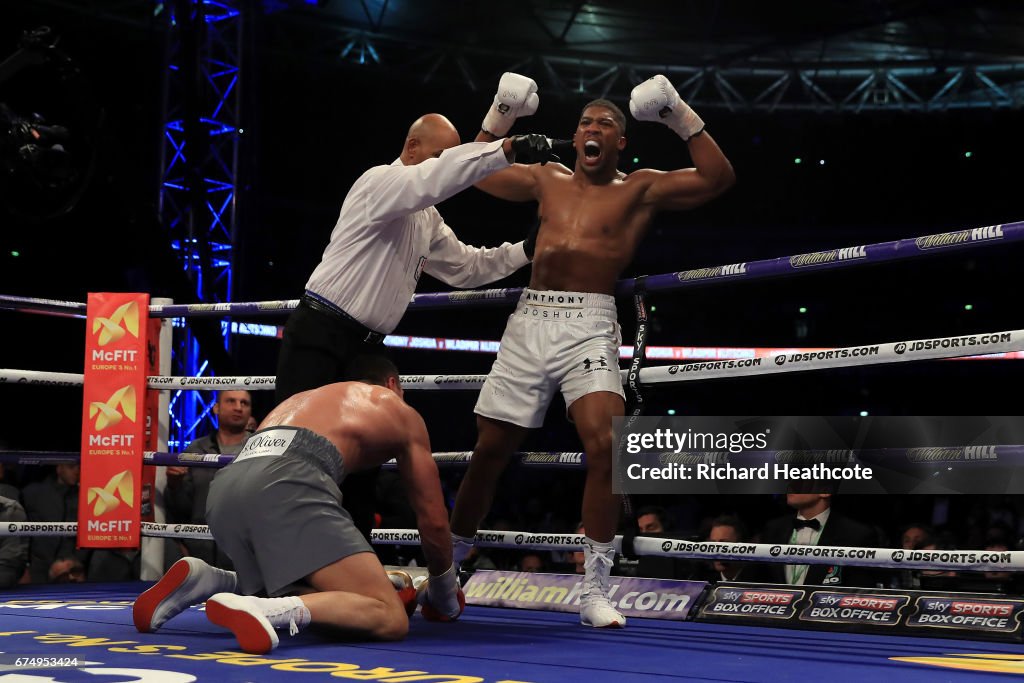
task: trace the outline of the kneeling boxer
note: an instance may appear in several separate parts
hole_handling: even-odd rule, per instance
[[[464,602],[453,565],[447,512],[424,421],[403,399],[397,368],[383,357],[363,357],[354,362],[351,375],[362,381],[337,383],[292,396],[272,411],[249,439],[233,462],[217,474],[210,489],[206,512],[213,538],[233,561],[235,573],[218,569],[190,556],[176,562],[161,580],[135,600],[132,617],[139,632],[153,632],[187,607],[205,600],[208,619],[233,631],[244,651],[262,655],[278,645],[277,628],[290,627],[291,635],[310,623],[328,626],[360,639],[401,640],[409,629],[407,609],[374,552],[342,506],[339,486],[347,473],[368,469],[395,458],[417,521],[430,576],[422,596],[425,616],[451,621],[461,614]]]

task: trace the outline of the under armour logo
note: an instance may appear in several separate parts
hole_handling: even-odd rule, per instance
[[[134,387],[129,384],[114,392],[106,402],[99,401],[91,402],[89,408],[90,418],[96,417],[95,427],[98,431],[117,424],[126,416],[131,422],[136,422],[136,393]]]
[[[137,302],[132,301],[117,308],[109,318],[96,317],[93,322],[92,334],[99,332],[98,345],[103,346],[121,339],[127,332],[137,338],[139,334],[139,308]]]
[[[599,364],[599,368],[607,368],[608,366],[607,362],[604,356],[600,356],[595,360],[591,360],[589,357],[584,359],[583,363],[585,370],[590,370],[593,364]]]
[[[123,502],[130,507],[133,507],[134,481],[132,473],[126,470],[114,475],[104,487],[89,487],[87,495],[88,503],[93,505],[93,514],[97,516],[116,508]]]

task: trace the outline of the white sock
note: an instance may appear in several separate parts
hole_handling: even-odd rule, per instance
[[[608,589],[607,584],[614,561],[614,548],[611,542],[601,543],[590,538],[585,536],[584,540],[585,546],[585,569],[584,580],[586,584],[598,588],[601,594],[607,594]]]
[[[456,565],[460,565],[472,550],[474,545],[475,537],[466,537],[451,533],[453,549],[453,560]]]

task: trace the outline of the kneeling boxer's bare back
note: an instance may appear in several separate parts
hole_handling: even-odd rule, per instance
[[[395,457],[411,506],[415,512],[431,579],[421,597],[425,616],[441,620],[457,619],[464,604],[453,565],[446,508],[424,421],[403,399],[397,369],[383,358],[364,358],[357,375],[365,381],[337,383],[292,396],[272,411],[246,443],[233,463],[219,472],[212,485],[206,512],[212,535],[235,565],[234,573],[214,568],[195,558],[183,558],[135,602],[133,614],[137,629],[152,632],[189,606],[205,600],[208,619],[233,631],[243,650],[262,654],[277,646],[276,628],[290,627],[293,632],[309,623],[326,626],[354,638],[393,640],[405,637],[416,593],[409,589],[400,596],[375,554],[342,506],[339,485],[346,473],[368,469]]]
[[[537,201],[540,220],[530,284],[509,322],[499,354],[477,405],[478,438],[469,470],[460,487],[452,520],[456,563],[464,555],[491,502],[501,472],[530,429],[540,426],[554,390],[560,387],[588,458],[581,520],[588,533],[581,622],[594,626],[623,626],[626,622],[607,599],[607,579],[613,556],[610,544],[618,523],[619,499],[612,492],[612,417],[623,415],[625,404],[618,373],[618,346],[621,342],[612,296],[619,276],[631,260],[653,216],[660,210],[684,210],[700,206],[725,191],[735,181],[732,167],[699,118],[680,98],[667,79],[658,75],[634,88],[629,108],[638,120],[664,122],[686,142],[694,167],[665,172],[646,168],[626,175],[617,169],[619,156],[626,146],[626,120],[619,107],[606,100],[597,100],[584,107],[572,139],[577,158],[574,170],[555,163],[531,166],[516,164],[477,183],[477,188],[508,201]],[[530,114],[537,107],[536,83],[521,75],[505,74],[477,141],[489,141],[506,133],[515,117]],[[537,327],[544,320],[566,325],[566,330],[558,333]],[[568,322],[586,319],[594,329],[568,330]],[[541,366],[539,372],[519,366]],[[546,341],[561,333],[559,342]]]

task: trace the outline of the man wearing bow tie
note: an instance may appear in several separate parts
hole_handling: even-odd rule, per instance
[[[796,510],[796,515],[777,518],[767,523],[762,535],[764,543],[787,545],[808,545],[858,547],[878,547],[878,534],[870,527],[831,510],[832,493],[800,493],[792,492],[787,494],[787,505]],[[765,580],[772,583],[799,585],[852,586],[873,587],[879,579],[874,572],[860,567],[820,564],[789,564],[773,563],[765,569]]]

